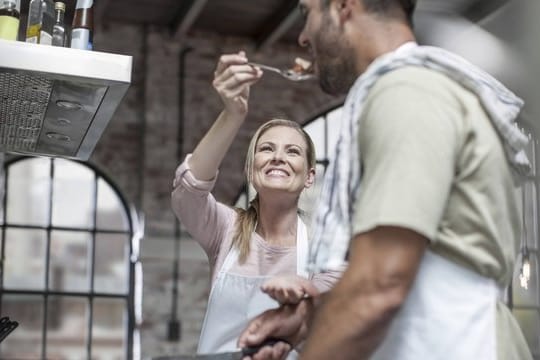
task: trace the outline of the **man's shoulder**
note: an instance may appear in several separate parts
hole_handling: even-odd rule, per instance
[[[388,98],[394,101],[401,98],[405,101],[412,98],[435,98],[450,106],[460,108],[463,101],[466,99],[476,97],[470,91],[446,75],[438,71],[418,66],[405,66],[389,72],[383,75],[374,85],[370,91],[367,101],[370,101],[382,94],[386,93]]]
[[[462,87],[447,76],[435,70],[417,66],[405,66],[389,72],[383,75],[375,84],[373,90],[381,89],[390,86],[395,86],[401,84],[421,88],[431,89],[439,87],[441,88],[450,87]]]

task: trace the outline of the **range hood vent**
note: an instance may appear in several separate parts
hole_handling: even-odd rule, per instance
[[[132,57],[112,54],[32,44],[21,42],[0,40],[0,151],[24,154],[62,157],[83,160],[88,160],[98,141],[127,90],[131,81]]]

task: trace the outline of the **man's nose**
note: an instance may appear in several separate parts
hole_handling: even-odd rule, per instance
[[[305,30],[303,29],[300,33],[298,37],[298,44],[302,47],[307,47],[309,43],[307,38],[305,34]]]

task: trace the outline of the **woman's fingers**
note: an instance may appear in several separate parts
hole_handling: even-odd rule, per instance
[[[265,293],[266,293],[275,300],[282,304],[296,304],[304,297],[305,293],[302,287],[298,286],[284,287],[269,285],[265,285],[260,288]]]
[[[237,54],[227,54],[221,56],[214,74],[214,85],[218,84],[225,83],[229,86],[237,84],[241,84],[248,80],[260,78],[262,74],[262,70],[259,69],[247,64],[247,58],[244,52],[240,52]]]
[[[259,79],[262,74],[261,71],[254,68],[249,65],[231,65],[227,69],[217,76],[215,78],[213,84],[216,89],[228,90],[247,84],[253,83]]]
[[[304,296],[305,293],[304,293],[303,289],[299,287],[296,287],[292,289],[289,289],[288,296],[288,303],[295,304],[299,302]]]
[[[222,73],[231,65],[247,64],[247,59],[243,50],[235,54],[227,54],[221,55],[214,73],[215,77],[219,76]]]
[[[248,65],[232,65],[215,78],[213,83],[214,87],[222,99],[226,108],[233,112],[246,113],[250,87],[262,77],[262,71],[255,69]]]
[[[250,87],[260,79],[262,75],[262,70],[247,64],[247,58],[244,50],[234,54],[226,54],[221,56],[215,71],[213,85],[220,96],[227,110],[232,113],[241,114],[247,113]]]

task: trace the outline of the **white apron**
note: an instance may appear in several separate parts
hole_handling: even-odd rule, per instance
[[[279,307],[278,303],[260,290],[260,287],[270,276],[247,276],[232,274],[228,272],[238,260],[239,252],[235,246],[229,252],[216,278],[211,290],[197,350],[198,353],[213,353],[237,350],[237,341],[240,334],[246,327],[250,319],[269,309]],[[308,251],[307,231],[304,223],[298,218],[296,245],[297,261],[297,275],[307,278],[309,274],[305,271]],[[292,353],[288,359],[295,359],[296,355]]]
[[[425,360],[496,360],[496,306],[498,299],[502,293],[495,281],[460,266],[430,251],[426,251],[413,286],[404,305],[394,320],[384,341],[370,360]]]

